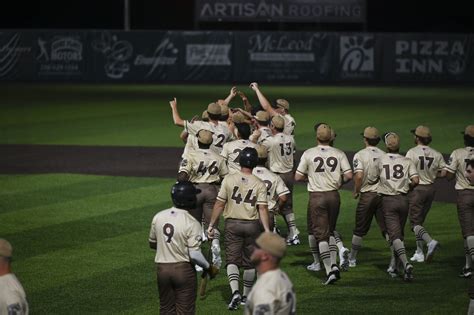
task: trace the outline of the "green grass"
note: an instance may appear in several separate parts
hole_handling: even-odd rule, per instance
[[[44,175],[0,175],[0,236],[9,239],[15,247],[13,267],[26,290],[32,314],[104,313],[147,314],[157,313],[159,307],[153,261],[154,253],[148,248],[147,239],[151,220],[156,211],[170,207],[169,189],[174,180],[164,179],[56,174]],[[415,264],[415,282],[408,284],[388,277],[385,270],[389,261],[389,252],[374,223],[359,255],[359,266],[342,275],[342,280],[330,288],[320,285],[325,275],[306,271],[305,267],[312,259],[307,246],[305,219],[307,195],[304,185],[296,185],[295,204],[298,227],[303,234],[302,246],[290,247],[282,266],[295,284],[298,314],[333,313],[373,313],[466,314],[469,299],[467,295],[468,281],[458,278],[457,274],[464,261],[462,242],[454,204],[435,203],[425,226],[441,242],[442,247],[432,264]],[[208,299],[197,302],[198,314],[227,314],[226,304],[230,294],[225,272],[221,269],[221,274],[209,284]],[[341,232],[348,247],[353,228],[355,201],[347,191],[341,191],[342,207],[337,229]],[[414,235],[406,228],[407,251],[410,256],[414,249]],[[279,217],[279,225],[283,228],[283,221]]]
[[[171,112],[168,101],[177,96],[181,116],[185,119],[201,113],[209,103],[228,94],[230,86],[105,85],[0,85],[0,106],[0,144],[67,144],[90,145],[171,146],[181,146],[178,136],[180,129],[172,124]],[[381,131],[395,131],[401,135],[403,152],[414,144],[409,130],[420,124],[430,125],[433,135],[433,146],[444,153],[449,153],[454,149],[463,145],[460,133],[466,125],[473,123],[473,114],[468,110],[474,102],[474,89],[464,88],[329,87],[262,86],[262,90],[271,101],[282,96],[291,102],[291,113],[297,121],[296,135],[297,147],[304,149],[314,145],[314,123],[324,121],[333,126],[337,133],[336,145],[345,150],[356,151],[362,146],[360,133],[367,125],[374,125]],[[239,86],[253,103],[257,102],[255,95],[247,86]],[[241,106],[240,99],[235,99],[231,106]]]

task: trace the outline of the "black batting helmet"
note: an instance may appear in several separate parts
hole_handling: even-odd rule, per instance
[[[178,208],[187,209],[191,209],[196,207],[197,200],[196,195],[201,191],[195,187],[191,182],[187,181],[181,181],[174,184],[171,190],[171,197],[174,205]]]
[[[258,162],[258,154],[256,148],[246,147],[241,151],[239,161],[240,166],[243,167],[251,168],[252,169],[257,166]]]

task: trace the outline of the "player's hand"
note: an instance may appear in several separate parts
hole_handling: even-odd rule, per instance
[[[233,97],[235,97],[237,94],[237,87],[235,86],[233,86],[230,91],[230,95]]]
[[[217,275],[219,272],[219,268],[213,264],[211,262],[209,269],[205,270],[204,271],[202,274],[202,278],[209,276],[210,279],[214,279]]]
[[[353,197],[354,199],[358,199],[360,195],[360,193],[353,192]]]
[[[244,101],[248,100],[247,99],[246,95],[242,92],[240,91],[237,92],[240,98]]]
[[[259,87],[257,82],[253,82],[250,84],[250,88],[255,91],[256,91],[260,88]]]
[[[173,100],[169,101],[169,103],[171,107],[172,108],[176,108],[177,106],[177,100],[175,97]]]
[[[209,239],[213,239],[214,237],[215,231],[213,227],[211,226],[209,226],[207,230],[208,236]]]

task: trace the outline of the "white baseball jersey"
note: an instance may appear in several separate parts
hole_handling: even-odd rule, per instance
[[[418,145],[412,148],[406,153],[406,157],[413,161],[417,169],[419,177],[419,184],[426,185],[433,184],[439,171],[441,171],[446,165],[443,156],[437,151],[428,146],[422,145]]]
[[[418,177],[416,167],[413,161],[397,153],[387,153],[381,157],[378,167],[379,171],[379,180],[380,180],[377,192],[386,195],[396,195],[408,193],[410,181],[413,177]]]
[[[363,172],[362,183],[360,191],[363,192],[376,192],[378,185],[378,165],[380,158],[386,153],[375,146],[369,146],[359,151],[354,155],[353,162],[354,173]]]
[[[29,314],[29,309],[27,301],[25,292],[21,284],[13,273],[8,273],[0,277],[0,315],[20,315]]]
[[[268,148],[268,157],[269,167],[272,172],[279,173],[286,173],[292,171],[294,162],[295,142],[293,136],[287,135],[283,133],[278,133],[274,135],[263,140],[261,144]]]
[[[182,160],[180,165],[179,172],[186,172],[189,176],[189,180],[193,183],[213,183],[220,182],[220,179],[228,173],[228,168],[223,158],[212,150],[202,149],[196,149],[189,152]]]
[[[184,127],[187,132],[191,135],[196,136],[200,129],[210,130],[213,134],[213,140],[212,144],[210,148],[219,155],[222,150],[224,143],[228,142],[232,136],[230,132],[226,122],[222,122],[220,121],[216,124],[212,122],[196,121],[192,123],[186,120],[184,123]]]
[[[230,174],[233,174],[239,172],[241,168],[239,163],[240,153],[244,148],[249,147],[255,148],[257,145],[249,140],[238,139],[240,140],[236,140],[229,142],[225,143],[223,149],[220,154],[227,162],[228,169]]]
[[[342,183],[342,175],[352,171],[346,155],[343,151],[333,147],[325,145],[319,145],[305,151],[302,156],[296,172],[304,176],[305,174],[308,178],[307,190],[311,192],[321,192],[338,190]]]
[[[189,250],[199,250],[202,240],[202,228],[199,222],[189,214],[187,210],[173,207],[159,212],[153,218],[149,235],[149,242],[158,244],[155,259],[155,263],[167,263],[190,262]]]
[[[257,315],[264,315],[268,314],[283,315],[296,314],[296,297],[294,292],[292,283],[285,272],[278,268],[278,269],[268,271],[258,276],[258,278],[247,298],[244,314],[249,315],[254,314]]]
[[[470,189],[474,189],[474,186],[469,185],[469,182],[465,176],[467,160],[474,159],[474,147],[466,147],[464,148],[456,149],[451,153],[446,169],[448,171],[455,174],[456,180],[455,189],[458,190]]]
[[[263,141],[267,138],[272,136],[273,134],[270,128],[266,127],[260,127],[258,130],[260,131],[260,135],[258,139],[257,140],[257,144],[262,144]]]
[[[253,169],[253,174],[262,180],[265,184],[267,188],[267,193],[268,209],[272,210],[276,207],[278,198],[283,195],[291,193],[288,188],[283,181],[281,177],[275,174],[265,167],[258,166]]]
[[[267,192],[265,184],[256,176],[252,174],[245,174],[239,171],[238,173],[230,174],[225,177],[221,185],[217,198],[219,200],[226,203],[223,215],[225,219],[229,218],[245,220],[257,220],[259,217],[257,205],[267,205]]]
[[[296,125],[295,119],[289,114],[282,115],[283,119],[284,118],[285,123],[284,130],[283,132],[288,135],[294,135],[294,132]]]
[[[181,157],[184,158],[188,152],[198,148],[198,144],[197,137],[193,135],[189,134],[188,135],[184,149]]]

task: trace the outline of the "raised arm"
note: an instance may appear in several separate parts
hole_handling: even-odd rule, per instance
[[[278,114],[272,107],[270,103],[264,95],[260,90],[258,84],[259,83],[253,82],[250,84],[250,88],[255,91],[262,108],[270,114],[270,116],[274,116]]]
[[[175,125],[183,127],[184,125],[184,120],[180,117],[177,106],[177,101],[175,97],[174,99],[169,102],[170,106],[172,110],[173,121]]]
[[[231,89],[229,94],[224,101],[227,106],[231,101],[237,94],[237,87],[233,86]]]

